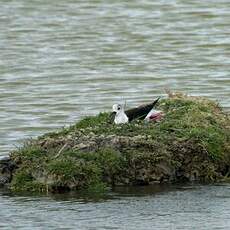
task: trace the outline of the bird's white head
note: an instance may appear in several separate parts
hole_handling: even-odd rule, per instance
[[[115,112],[117,114],[124,110],[123,106],[120,104],[114,104],[112,108],[113,112]]]
[[[126,114],[125,113],[124,108],[125,107],[120,104],[114,104],[112,108],[113,110],[113,114],[115,114],[114,122],[115,124],[119,124],[128,123],[128,119],[129,120]]]

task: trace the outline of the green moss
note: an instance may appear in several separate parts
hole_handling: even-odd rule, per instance
[[[120,172],[123,168],[125,164],[125,160],[121,155],[120,153],[112,149],[104,148],[106,149],[101,149],[101,150],[95,153],[95,161],[100,167],[104,174],[104,175],[108,175],[109,177],[113,177]]]
[[[28,191],[31,192],[45,192],[46,188],[47,187],[43,184],[35,180],[32,175],[29,168],[19,168],[21,169],[17,170],[15,174],[11,183],[11,189],[16,192]]]
[[[184,165],[188,158],[188,162],[193,161],[197,163],[189,167],[197,169],[202,177],[208,179],[215,179],[219,173],[227,173],[226,170],[230,165],[230,122],[229,115],[225,114],[215,102],[202,98],[184,96],[179,94],[171,98],[161,100],[158,108],[164,111],[165,115],[164,119],[158,123],[151,122],[149,123],[137,120],[127,124],[117,125],[110,122],[110,113],[101,113],[97,116],[93,117],[88,117],[69,127],[66,127],[56,132],[46,134],[28,142],[21,148],[13,152],[12,156],[19,168],[14,175],[11,185],[14,190],[43,190],[48,187],[54,189],[60,187],[65,187],[71,189],[76,189],[103,190],[106,186],[115,184],[123,178],[135,178],[137,167],[154,167],[160,162],[165,162],[176,170],[185,170]],[[126,138],[124,142],[118,140],[117,144],[109,146],[108,140],[105,146],[98,142],[103,142],[108,136],[121,137]],[[87,144],[91,142],[96,143],[82,150],[78,148],[79,140]],[[42,172],[40,176],[35,176],[34,171]],[[202,163],[203,159],[206,163],[206,167]],[[133,138],[130,144],[128,138]],[[218,170],[222,172],[217,173]]]
[[[117,151],[113,149],[109,148],[104,148],[100,149],[95,152],[86,152],[72,151],[68,151],[64,153],[63,152],[63,156],[68,157],[68,156],[73,157],[80,160],[88,161],[92,161],[103,167],[109,168],[111,172],[112,171],[114,172],[118,169],[122,162],[121,163],[122,159],[121,154]]]
[[[102,180],[102,177],[106,177],[110,178],[111,182],[113,181],[115,176],[119,174],[123,169],[127,163],[127,159],[123,156],[121,156],[121,153],[112,149],[106,148],[102,148],[95,152],[86,152],[72,151],[68,151],[64,153],[63,154],[64,157],[70,157],[75,158],[76,162],[86,162],[93,165],[96,165],[101,173],[101,175],[97,178],[100,179],[96,181],[98,181]]]
[[[78,123],[70,128],[75,129],[79,129],[92,128],[102,124],[106,125],[108,122],[109,118],[109,114],[107,113],[100,113],[99,115],[95,116],[87,117],[78,122]]]
[[[102,182],[95,182],[97,183],[92,183],[86,188],[88,189],[84,190],[90,194],[96,194],[94,193],[99,194],[106,192],[107,190],[108,192],[108,188],[106,184]]]
[[[163,110],[167,112],[164,121],[160,123],[158,128],[162,131],[171,132],[171,134],[179,138],[189,139],[193,139],[200,143],[207,151],[211,157],[216,158],[221,157],[224,150],[224,145],[229,137],[229,130],[228,132],[222,123],[223,114],[216,103],[204,99],[183,98],[175,98],[177,99],[165,100],[160,106]]]
[[[12,152],[11,156],[13,157],[11,158],[18,158],[14,160],[27,161],[31,161],[36,160],[42,158],[44,158],[46,156],[46,152],[41,146],[37,145],[32,141],[28,141],[30,142],[25,143],[25,145],[17,150],[17,151]],[[18,154],[19,153],[21,154]]]
[[[87,187],[92,184],[94,184],[98,182],[100,182],[101,172],[100,168],[95,164],[92,162],[78,161],[72,158],[68,158],[64,159],[59,159],[51,161],[47,164],[46,168],[48,172],[48,177],[52,178],[52,182],[51,186],[53,185],[58,186],[68,186],[74,189],[81,189]]]

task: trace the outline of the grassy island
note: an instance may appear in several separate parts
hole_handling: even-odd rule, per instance
[[[164,118],[159,122],[146,122],[137,120],[128,124],[116,125],[109,121],[109,113],[102,113],[94,117],[88,117],[67,128],[47,134],[26,142],[24,146],[12,152],[10,157],[15,164],[9,186],[14,191],[57,192],[86,189],[96,191],[108,187],[123,185],[147,185],[157,183],[169,183],[185,181],[217,181],[229,178],[230,174],[230,116],[222,110],[216,102],[200,97],[192,97],[180,94],[174,94],[165,99],[161,99],[157,108],[163,110],[165,114]]]

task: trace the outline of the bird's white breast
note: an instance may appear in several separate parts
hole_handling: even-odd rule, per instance
[[[117,124],[128,123],[128,119],[129,120],[127,116],[123,111],[122,113],[120,113],[116,114],[114,122],[116,123],[114,124]]]

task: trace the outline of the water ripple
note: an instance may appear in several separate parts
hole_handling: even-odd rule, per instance
[[[1,4],[0,15],[1,22],[0,27],[0,124],[0,154],[5,154],[19,144],[23,139],[68,125],[86,115],[93,114],[110,109],[112,104],[125,98],[129,107],[150,100],[163,92],[164,87],[169,87],[173,90],[179,90],[195,95],[200,95],[217,100],[226,110],[230,110],[230,79],[229,38],[230,4],[228,0],[212,1],[157,1],[144,0],[140,1],[61,1],[54,2],[41,0],[30,2],[13,0],[9,2],[5,1]]]

